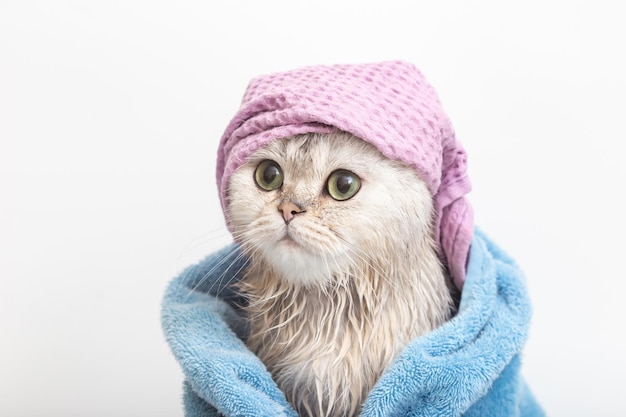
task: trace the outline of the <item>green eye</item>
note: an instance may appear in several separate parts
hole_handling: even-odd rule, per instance
[[[269,160],[264,160],[256,168],[254,177],[257,185],[262,189],[266,191],[270,191],[275,190],[281,187],[283,182],[283,174],[281,168],[276,162]]]
[[[337,170],[331,174],[327,182],[327,193],[334,199],[340,201],[346,200],[354,196],[359,191],[361,183],[360,178],[355,174],[349,171],[343,170]]]

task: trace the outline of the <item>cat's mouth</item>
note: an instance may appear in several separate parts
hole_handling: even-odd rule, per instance
[[[288,230],[287,230],[284,237],[279,240],[279,243],[281,243],[288,246],[289,247],[301,247],[301,246],[290,234]]]
[[[304,251],[305,252],[310,253],[311,249],[307,243],[306,238],[303,242],[302,237],[292,231],[287,227],[284,232],[284,236],[280,239],[279,239],[278,243],[283,249],[287,250],[292,249],[296,250],[296,249],[300,252]]]
[[[291,247],[297,248],[301,247],[296,241],[289,237],[282,238],[279,242],[286,246]]]

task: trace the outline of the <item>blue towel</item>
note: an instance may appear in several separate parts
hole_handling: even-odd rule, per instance
[[[531,311],[521,272],[512,259],[477,229],[472,240],[468,269],[458,314],[451,320],[432,332],[412,341],[388,368],[370,393],[363,406],[361,416],[368,417],[464,416],[469,417],[502,416],[539,417],[545,415],[520,375],[520,352],[527,337]],[[168,286],[162,305],[162,324],[168,342],[185,375],[184,398],[185,415],[189,417],[212,416],[297,416],[263,364],[241,341],[246,333],[246,324],[236,307],[241,301],[229,285],[239,278],[247,262],[234,244],[188,268]]]

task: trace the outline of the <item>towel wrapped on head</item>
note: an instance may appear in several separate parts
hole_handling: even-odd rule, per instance
[[[414,66],[403,62],[385,62],[377,64],[308,67],[288,72],[260,77],[250,83],[240,109],[226,129],[218,150],[217,182],[227,224],[228,218],[225,195],[229,177],[251,153],[273,140],[305,133],[328,133],[340,130],[348,132],[376,146],[384,155],[414,168],[426,183],[434,199],[436,214],[434,234],[445,266],[462,294],[459,310],[455,317],[434,331],[411,342],[383,374],[363,404],[361,416],[543,416],[542,411],[520,376],[520,353],[527,336],[530,317],[530,307],[521,272],[511,259],[474,227],[472,210],[465,196],[471,190],[466,171],[466,156],[434,90]],[[187,416],[296,416],[261,361],[245,346],[246,322],[237,306],[242,304],[232,287],[242,276],[248,261],[235,243],[186,270],[172,281],[165,294],[162,311],[163,328],[168,342],[185,375],[184,404]]]

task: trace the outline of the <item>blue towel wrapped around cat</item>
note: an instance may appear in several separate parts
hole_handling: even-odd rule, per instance
[[[531,310],[521,271],[509,257],[482,233],[476,229],[472,240],[466,278],[458,313],[447,323],[428,334],[413,340],[387,369],[369,394],[362,408],[361,416],[407,417],[412,416],[508,416],[535,417],[545,415],[520,375],[520,353],[527,337]],[[237,307],[240,301],[232,286],[240,277],[247,263],[236,245],[232,245],[191,266],[171,282],[164,297],[162,309],[162,324],[168,342],[185,375],[184,392],[185,415],[189,417],[212,416],[296,416],[295,412],[275,383],[263,364],[245,345],[246,324]]]
[[[188,416],[290,416],[316,408],[318,415],[407,416],[539,416],[543,414],[519,375],[521,349],[527,334],[531,312],[521,275],[515,264],[474,227],[472,207],[465,195],[471,190],[466,155],[436,93],[419,70],[407,62],[383,62],[370,64],[314,66],[254,78],[247,87],[241,106],[223,133],[218,150],[216,179],[226,225],[241,246],[234,244],[188,269],[169,286],[163,304],[163,325],[168,341],[186,376],[184,404]],[[458,312],[452,318],[453,291],[462,291]],[[232,289],[240,282],[241,297]]]

